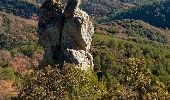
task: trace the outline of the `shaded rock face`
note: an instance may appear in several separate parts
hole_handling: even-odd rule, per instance
[[[68,0],[65,9],[63,8],[59,2],[55,2],[48,0],[48,3],[47,1],[42,5],[38,29],[39,37],[39,42],[44,48],[45,49],[44,54],[44,61],[45,65],[50,64],[57,64],[61,67],[63,66],[65,62],[68,63],[73,63],[77,65],[77,67],[80,67],[81,69],[86,70],[93,67],[93,58],[91,54],[89,53],[92,40],[92,36],[94,32],[94,28],[87,13],[79,9],[80,1],[81,0]]]

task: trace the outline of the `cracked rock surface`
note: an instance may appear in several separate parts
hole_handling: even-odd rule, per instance
[[[40,17],[38,30],[39,36],[39,42],[44,48],[45,49],[44,54],[44,63],[45,65],[52,64],[59,64],[59,66],[63,66],[65,62],[66,63],[73,63],[77,65],[77,67],[79,67],[84,70],[86,70],[93,67],[93,58],[91,54],[89,52],[92,40],[92,36],[94,32],[94,28],[92,23],[90,20],[89,15],[85,12],[79,9],[79,6],[81,1],[79,0],[68,0],[66,7],[62,7],[60,3],[59,2],[55,2],[52,0],[47,0],[42,4]]]

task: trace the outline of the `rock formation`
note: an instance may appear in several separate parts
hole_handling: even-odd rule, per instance
[[[73,63],[77,65],[77,67],[81,67],[81,69],[86,70],[93,67],[93,58],[91,54],[89,53],[92,40],[92,36],[94,32],[94,28],[91,22],[87,13],[79,9],[80,1],[81,0],[68,0],[68,1],[64,10],[58,0],[55,0],[59,2],[55,2],[52,0],[46,0],[44,4],[42,5],[38,29],[39,37],[39,43],[43,46],[45,50],[44,55],[44,62],[47,64],[59,64],[60,67],[62,67],[64,63]]]

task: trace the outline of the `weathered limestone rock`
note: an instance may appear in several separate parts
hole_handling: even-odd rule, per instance
[[[79,8],[81,0],[68,0],[67,6],[65,8],[65,12],[64,10],[65,16],[66,17],[72,17],[76,9],[77,10]]]
[[[94,32],[94,28],[91,21],[90,22],[88,14],[84,12],[79,9],[75,10],[72,17],[66,17],[64,25],[62,30],[63,38],[63,42],[62,40],[64,48],[71,48],[78,49],[82,49],[86,51],[89,51],[91,45],[92,39],[93,38],[91,38]],[[70,42],[65,42],[65,41],[69,41]],[[68,40],[71,39],[73,40]]]
[[[89,52],[92,40],[92,36],[94,32],[94,28],[87,13],[79,9],[80,1],[81,0],[68,0],[68,2],[66,6],[64,11],[55,5],[54,7],[55,9],[53,12],[53,8],[47,9],[46,7],[42,9],[44,10],[45,9],[49,10],[50,14],[53,16],[47,17],[47,19],[43,18],[47,21],[41,20],[39,22],[39,30],[43,30],[44,31],[39,31],[40,37],[40,44],[44,45],[45,50],[44,57],[44,61],[48,64],[54,63],[63,66],[64,62],[69,63],[73,63],[78,64],[76,65],[82,68],[80,69],[86,70],[93,67],[93,58],[91,54]],[[41,13],[42,17],[45,12]],[[54,5],[54,1],[50,4]],[[45,15],[49,16],[49,14]],[[43,23],[42,27],[41,23]]]
[[[41,13],[40,11],[39,19],[38,28],[39,40],[39,44],[43,46],[45,50],[44,49],[44,54],[43,65],[45,66],[49,64],[53,64],[54,62],[53,58],[52,47],[54,47],[60,44],[56,44],[59,43],[59,34],[61,31],[64,18],[63,10],[61,6],[61,4],[58,4],[60,3],[53,0],[46,0],[42,5],[40,9]],[[40,66],[42,66],[41,64]]]

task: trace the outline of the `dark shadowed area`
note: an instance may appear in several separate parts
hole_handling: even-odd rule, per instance
[[[29,19],[30,18],[35,14],[37,14],[38,10],[36,6],[32,4],[25,2],[17,0],[0,0],[0,11],[6,12],[7,13],[11,13],[16,16],[20,16],[20,17]]]

